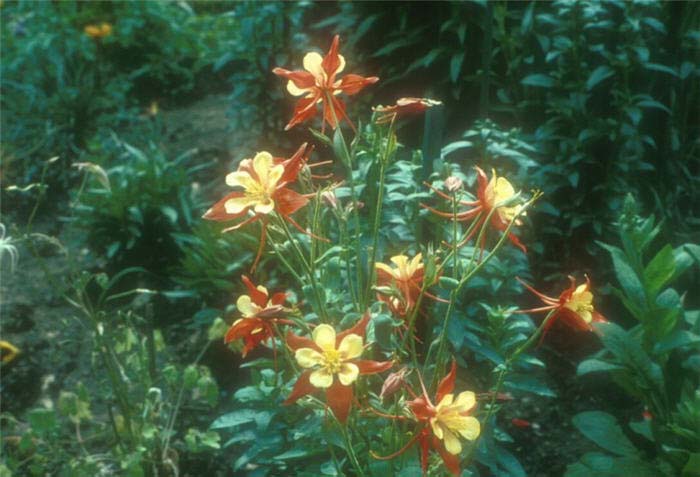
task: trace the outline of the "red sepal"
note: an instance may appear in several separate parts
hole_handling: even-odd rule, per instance
[[[338,420],[342,423],[346,422],[351,408],[353,396],[353,387],[342,385],[339,380],[334,380],[333,384],[326,390],[327,403]]]
[[[456,361],[453,359],[450,372],[442,379],[438,386],[436,396],[436,405],[440,402],[445,395],[450,393],[453,391],[456,377]]]
[[[257,289],[255,285],[252,282],[246,275],[242,275],[241,279],[247,288],[252,301],[259,307],[264,308],[267,306],[268,298],[267,294]]]
[[[309,377],[310,379],[311,370],[307,370],[301,373],[294,386],[291,393],[283,403],[285,405],[294,404],[298,399],[314,392],[316,389],[310,382]]]
[[[393,366],[393,362],[391,361],[380,362],[371,360],[354,360],[351,362],[358,366],[360,375],[363,375],[379,373],[385,371],[389,369]]]

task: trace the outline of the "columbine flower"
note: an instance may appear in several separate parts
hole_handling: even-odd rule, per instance
[[[378,293],[376,298],[386,303],[391,311],[399,316],[406,317],[416,304],[423,285],[424,275],[424,266],[421,252],[411,259],[404,255],[395,256],[390,259],[394,266],[378,262],[374,264],[377,274],[377,287],[387,290],[391,290],[389,294],[383,293]],[[425,292],[425,295],[440,302],[440,298]]]
[[[383,460],[391,459],[403,453],[417,441],[421,448],[421,462],[424,475],[427,474],[429,449],[434,449],[439,453],[447,469],[454,475],[460,475],[460,461],[459,456],[462,450],[461,438],[473,441],[480,435],[480,422],[470,414],[476,404],[476,395],[470,391],[463,391],[455,397],[453,392],[456,376],[456,364],[453,360],[451,370],[439,384],[435,399],[436,405],[431,401],[421,379],[422,394],[407,403],[413,417],[420,425],[415,434],[399,451],[385,457],[373,456]],[[403,419],[402,416],[385,416]]]
[[[238,299],[236,305],[242,317],[234,322],[225,335],[224,341],[226,344],[238,339],[243,339],[245,344],[242,353],[243,357],[260,343],[274,337],[274,324],[292,324],[292,321],[281,318],[287,310],[283,307],[287,294],[279,292],[270,296],[267,289],[261,285],[255,286],[249,278],[244,275],[242,280],[248,290],[249,295],[241,295]],[[276,352],[275,343],[273,339],[273,352]]]
[[[345,64],[345,58],[338,53],[339,36],[336,35],[327,54],[323,57],[315,52],[307,53],[303,60],[305,70],[291,71],[277,67],[272,72],[287,79],[287,91],[294,96],[303,96],[297,102],[293,117],[284,129],[287,130],[314,117],[316,113],[316,105],[323,102],[323,121],[335,129],[338,121],[345,119],[354,128],[351,121],[347,118],[343,101],[335,97],[341,93],[348,95],[354,95],[370,84],[377,82],[379,78],[375,77],[364,77],[354,74],[347,74],[341,79],[336,79],[336,75],[343,71]]]
[[[111,35],[113,31],[112,25],[106,22],[103,22],[98,25],[94,24],[87,25],[84,29],[84,33],[89,37],[93,39],[99,39],[107,37]]]
[[[363,342],[370,317],[368,312],[355,326],[338,334],[330,325],[322,324],[316,327],[312,334],[312,339],[297,336],[291,333],[287,334],[287,344],[295,353],[295,359],[304,370],[299,377],[289,397],[285,400],[284,404],[292,404],[302,397],[319,390],[325,390],[327,403],[340,423],[346,421],[352,404],[353,396],[353,384],[359,375],[375,374],[387,370],[392,366],[392,362],[381,362],[359,359],[364,349]]]
[[[377,106],[372,109],[379,114],[375,120],[375,124],[382,124],[390,122],[396,118],[410,115],[419,114],[434,106],[441,105],[440,101],[424,98],[407,97],[398,99],[395,105],[389,106]]]
[[[466,221],[477,217],[477,222],[467,236],[459,245],[460,246],[470,240],[481,228],[492,210],[490,222],[493,227],[500,231],[505,231],[511,222],[521,211],[522,205],[497,205],[514,197],[516,193],[513,187],[507,179],[497,176],[494,170],[490,181],[482,169],[475,167],[478,181],[477,200],[473,201],[458,200],[458,204],[472,208],[456,214],[456,221]],[[420,205],[441,217],[455,219],[455,214],[438,210],[424,204]],[[526,248],[514,234],[509,232],[508,237],[511,242],[525,252]],[[426,184],[440,197],[451,201],[452,197]],[[479,245],[483,252],[486,238],[485,232]],[[521,226],[521,221],[517,218],[513,224]]]
[[[268,152],[260,152],[252,159],[244,159],[240,164],[237,171],[231,173],[226,176],[227,185],[238,188],[213,205],[204,215],[204,219],[219,221],[229,221],[248,215],[247,219],[222,231],[226,232],[236,230],[243,226],[258,220],[264,220],[258,253],[252,268],[255,268],[266,242],[266,223],[269,215],[274,211],[302,232],[308,234],[290,215],[308,203],[307,197],[292,190],[287,186],[296,181],[299,172],[306,163],[310,151],[304,142],[290,159],[275,158]]]
[[[593,331],[592,322],[606,322],[606,318],[595,310],[593,304],[593,295],[590,291],[590,280],[586,275],[586,283],[576,286],[576,279],[569,275],[570,287],[563,291],[558,298],[553,298],[539,292],[519,278],[516,277],[521,284],[541,299],[546,306],[525,310],[520,310],[515,313],[528,313],[549,311],[554,310],[552,315],[542,331],[540,343],[555,321],[561,320],[569,326],[575,329],[585,331]]]

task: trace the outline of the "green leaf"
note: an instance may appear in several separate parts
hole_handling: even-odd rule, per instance
[[[647,309],[645,291],[639,278],[628,262],[622,250],[616,247],[598,242],[602,246],[610,253],[613,259],[613,264],[617,278],[625,293],[634,303],[637,307],[643,311]],[[642,321],[643,316],[635,316]]]
[[[579,364],[577,370],[577,376],[582,376],[594,372],[604,372],[625,369],[621,366],[596,359],[587,359]]]
[[[51,409],[41,408],[37,408],[28,412],[27,417],[29,423],[33,431],[39,434],[42,434],[50,431],[56,428],[58,424],[55,411]]]
[[[644,271],[644,280],[649,296],[653,299],[658,293],[670,280],[674,276],[676,265],[673,248],[669,245],[665,245],[656,255],[647,266]]]
[[[521,80],[521,84],[528,86],[547,88],[551,88],[555,85],[555,81],[552,77],[542,74],[533,74],[527,76]]]
[[[450,76],[452,83],[457,83],[458,78],[461,71],[462,65],[465,55],[463,51],[461,52],[456,52],[452,57],[450,63]]]
[[[604,80],[614,75],[614,71],[608,66],[603,65],[596,68],[591,74],[588,79],[586,83],[586,89],[589,91],[593,89],[597,85]]]
[[[574,426],[586,437],[602,448],[621,456],[628,456],[636,454],[637,450],[625,435],[614,417],[607,413],[600,411],[587,411],[576,415],[573,419]]]
[[[335,154],[345,165],[349,167],[351,163],[349,154],[340,127],[337,127],[334,134],[333,139],[333,150]]]
[[[567,467],[565,477],[619,477],[623,476],[646,477],[661,477],[662,474],[651,465],[636,457],[615,457],[605,454],[597,452],[592,452],[584,454],[580,461]]]
[[[210,429],[234,428],[249,423],[254,422],[258,414],[256,411],[249,409],[240,409],[221,416],[218,418],[211,424]]]

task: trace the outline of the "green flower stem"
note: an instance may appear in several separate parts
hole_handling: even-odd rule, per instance
[[[340,139],[342,146],[342,154],[346,157],[341,157],[341,161],[346,167],[348,176],[347,179],[351,190],[352,212],[355,231],[354,242],[356,258],[356,270],[357,290],[359,306],[357,312],[363,312],[365,305],[362,294],[363,286],[363,272],[361,264],[361,247],[360,240],[361,228],[359,218],[359,211],[352,167],[352,155],[349,150],[341,128],[340,123],[332,103],[330,94],[327,93],[325,99],[329,107],[336,126],[336,133]]]
[[[472,267],[476,254],[480,252],[477,246],[475,249],[466,272],[456,288],[452,291],[439,340],[435,370],[432,380],[431,388],[435,385],[445,363],[446,339],[446,333],[454,304],[459,293],[464,285],[479,271],[483,268],[503,245],[515,223],[531,204],[535,202],[541,195],[535,194],[531,199],[524,204],[516,215],[512,218],[507,227],[502,233],[500,238],[496,245],[483,260],[479,261],[477,265]],[[481,242],[486,229],[489,225],[492,214],[498,209],[499,205],[498,203],[490,212],[484,223],[477,239],[477,244]],[[426,365],[430,360],[426,359]]]
[[[368,264],[367,280],[364,297],[362,302],[363,308],[368,303],[372,287],[374,272],[374,264],[376,260],[379,231],[382,213],[384,191],[386,167],[389,161],[392,150],[392,145],[394,133],[394,116],[389,126],[384,153],[380,160],[379,186],[374,216],[374,220],[372,232],[372,238],[371,257]]]
[[[321,291],[322,291],[316,279],[314,271],[307,261],[300,247],[296,240],[292,235],[286,223],[283,218],[278,216],[278,220],[288,240],[291,244],[296,253],[308,276],[317,302],[319,314],[324,321],[328,321],[328,316],[325,307],[325,302],[322,298]]]

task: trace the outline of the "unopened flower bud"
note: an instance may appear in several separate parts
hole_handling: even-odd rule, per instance
[[[454,193],[462,189],[463,185],[463,181],[459,178],[455,176],[450,176],[445,180],[444,184],[448,191]]]
[[[322,200],[324,200],[331,208],[336,209],[338,208],[339,203],[334,191],[332,190],[327,190],[329,191],[325,191],[321,194]]]
[[[380,400],[393,394],[399,390],[405,383],[405,377],[409,371],[407,367],[404,367],[399,370],[389,375],[384,382],[380,394]]]

